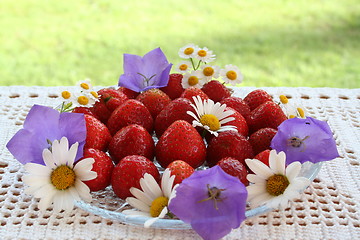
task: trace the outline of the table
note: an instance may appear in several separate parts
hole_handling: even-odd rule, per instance
[[[272,94],[285,93],[291,100],[304,106],[309,116],[328,121],[330,126],[334,133],[339,152],[341,157],[329,162],[325,162],[319,174],[312,183],[299,198],[295,199],[285,210],[278,210],[248,219],[242,223],[241,227],[232,232],[223,239],[360,239],[360,89],[308,88],[262,88]],[[23,193],[24,185],[21,180],[24,171],[22,165],[15,160],[5,147],[8,141],[22,125],[27,113],[34,103],[54,107],[61,103],[59,94],[70,87],[36,87],[11,86],[9,87],[0,87],[0,150],[0,239],[154,239],[199,239],[198,235],[192,230],[176,230],[148,229],[127,225],[90,214],[80,209],[75,209],[68,213],[53,214],[50,209],[41,214],[37,206],[37,200]],[[234,88],[236,96],[243,97],[254,88],[250,87]]]

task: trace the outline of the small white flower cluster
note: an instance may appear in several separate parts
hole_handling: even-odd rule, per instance
[[[240,71],[239,68],[233,65],[226,65],[224,69],[222,69],[218,66],[208,64],[215,60],[215,56],[212,51],[205,47],[201,48],[194,44],[188,44],[181,48],[178,53],[181,58],[186,59],[180,62],[176,67],[176,70],[181,73],[185,75],[183,77],[182,84],[183,88],[187,88],[192,87],[200,88],[206,83],[214,79],[218,79],[220,77],[226,84],[230,84],[234,86],[241,83],[243,79],[243,76]],[[194,61],[198,60],[198,62]]]
[[[90,79],[87,79],[80,81],[76,84],[76,88],[73,92],[67,91],[68,90],[62,92],[61,95],[64,100],[63,105],[61,108],[61,112],[71,110],[77,107],[91,107],[96,103],[94,102],[99,101],[97,92],[93,90],[93,87],[90,82]]]

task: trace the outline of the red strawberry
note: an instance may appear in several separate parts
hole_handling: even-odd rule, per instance
[[[244,99],[245,103],[250,107],[250,110],[253,110],[262,104],[268,101],[272,101],[272,99],[270,95],[265,91],[261,89],[256,89],[248,94]]]
[[[151,136],[146,129],[139,125],[135,124],[132,124],[127,126],[120,129],[114,136],[111,141],[109,145],[109,152],[113,159],[116,164],[123,158],[130,155],[140,155],[144,156],[150,160],[152,160],[154,156],[155,145],[153,140]]]
[[[72,110],[72,112],[77,113],[81,113],[90,115],[96,118],[98,118],[95,114],[94,116],[93,108],[83,107],[76,107],[76,108]]]
[[[242,135],[246,137],[247,135],[248,137],[248,128],[247,123],[244,117],[238,112],[234,109],[230,107],[226,107],[225,110],[231,110],[235,112],[229,117],[233,117],[236,119],[227,123],[223,124],[224,126],[231,125],[236,127],[238,132]]]
[[[230,157],[227,157],[222,159],[216,164],[218,165],[228,174],[232,176],[237,177],[245,186],[249,185],[249,182],[246,177],[248,173],[246,167],[238,160],[234,158]]]
[[[166,167],[172,162],[176,160],[180,159],[184,161],[194,168],[196,168],[203,164],[205,160],[206,154],[206,147],[202,138],[193,126],[189,123],[183,120],[177,120],[169,126],[169,127],[163,134],[160,138],[156,146],[156,158],[159,163],[162,167]]]
[[[239,134],[244,135],[242,136],[247,137],[248,135],[248,126],[246,121],[244,117],[239,113],[235,110],[229,107],[226,107],[225,109],[226,111],[230,110],[234,112],[233,114],[228,117],[234,117],[235,119],[227,123],[221,125],[226,126],[235,126]],[[211,139],[215,137],[213,134],[208,133],[205,135],[207,143],[210,143]]]
[[[184,120],[190,123],[194,120],[188,113],[187,115],[187,111],[191,111],[194,112],[193,106],[192,108],[191,105],[191,101],[187,99],[183,98],[179,98],[174,100],[165,107],[158,115],[155,120],[154,126],[155,130],[157,136],[160,137],[164,132],[171,124],[177,120]]]
[[[266,150],[265,150],[261,152],[254,157],[254,159],[258,159],[259,160],[268,166],[269,166],[269,160],[270,150],[268,149]]]
[[[238,160],[245,165],[245,159],[254,157],[253,153],[252,148],[250,144],[244,136],[235,131],[226,131],[219,133],[219,135],[211,140],[208,146],[207,151],[207,161],[209,166],[213,166],[223,158],[228,157],[232,157]]]
[[[119,106],[125,102],[128,98],[126,95],[114,89],[110,88],[105,88],[103,89],[102,89],[97,92],[100,97],[99,98],[99,102],[96,102],[93,108],[94,113],[95,113],[102,122],[106,124],[112,112]]]
[[[252,111],[248,119],[248,123],[250,130],[250,132],[254,132],[258,130],[259,129],[268,127],[270,128],[277,129],[277,128],[281,123],[287,119],[287,118],[283,111],[279,105],[272,101],[268,101],[262,104]]]
[[[134,99],[130,99],[113,111],[108,121],[107,125],[112,135],[116,135],[114,134],[123,127],[133,124],[137,124],[143,126],[150,134],[153,129],[153,119],[148,109],[140,102]]]
[[[139,93],[124,87],[120,87],[116,90],[118,91],[125,94],[129,99],[135,99],[138,95]]]
[[[181,160],[175,160],[169,164],[167,168],[170,170],[171,174],[171,175],[175,175],[174,185],[179,184],[186,178],[188,178],[195,170],[187,163]]]
[[[84,148],[94,148],[105,152],[111,139],[111,135],[108,129],[104,124],[94,117],[90,115],[84,114],[86,123],[86,128],[87,132],[86,141]]]
[[[162,91],[161,90],[156,88],[152,88],[141,93],[135,99],[141,102],[147,107],[153,118],[154,119],[155,119],[157,115],[161,112],[161,110],[171,102],[171,100],[168,95],[167,95]]]
[[[272,139],[275,135],[277,132],[278,131],[272,128],[262,128],[255,132],[249,137],[249,141],[252,146],[253,150],[255,155],[267,149],[270,149],[270,144]]]
[[[204,85],[201,90],[211,99],[215,102],[219,102],[223,99],[231,96],[231,91],[218,81],[216,80],[212,80]]]
[[[194,103],[193,98],[195,96],[201,96],[199,97],[203,100],[209,99],[209,98],[201,89],[194,87],[190,87],[186,89],[185,89],[181,96],[181,98],[185,98],[189,99],[192,103]]]
[[[244,100],[238,97],[237,97],[232,96],[225,98],[220,101],[221,104],[226,104],[227,107],[230,107],[234,109],[240,113],[245,119],[249,116],[251,111],[249,106],[246,104]]]
[[[97,191],[105,189],[106,187],[110,185],[110,182],[112,173],[114,166],[114,164],[112,160],[106,153],[96,149],[90,148],[88,149],[84,149],[84,151],[83,158],[78,161],[77,163],[86,158],[93,158],[95,161],[91,170],[91,171],[95,171],[97,173],[97,177],[94,179],[88,181],[84,181],[85,184],[89,187],[91,191]]]
[[[181,74],[170,74],[169,77],[168,85],[165,87],[159,89],[162,90],[164,92],[173,100],[180,97],[180,96],[184,90],[181,83],[182,81],[183,75]]]
[[[115,167],[112,174],[111,180],[111,184],[115,194],[122,199],[132,196],[130,190],[131,186],[136,188],[141,189],[140,184],[140,179],[147,173],[151,174],[157,182],[160,180],[160,175],[157,168],[153,162],[143,156],[136,155],[132,155],[124,158],[120,160],[120,161]]]

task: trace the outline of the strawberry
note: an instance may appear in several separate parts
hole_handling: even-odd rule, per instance
[[[185,98],[189,99],[194,105],[193,97],[196,96],[201,96],[199,97],[203,100],[209,99],[209,98],[201,89],[194,87],[190,87],[186,89],[185,89],[181,96],[181,98]]]
[[[211,140],[208,146],[207,151],[207,161],[208,165],[212,167],[223,158],[228,157],[232,157],[236,159],[245,165],[245,159],[254,157],[253,153],[252,148],[250,144],[244,136],[235,131],[226,131],[219,133],[219,135]]]
[[[93,109],[94,108],[82,107],[77,107],[73,109],[72,112],[77,113],[81,113],[90,115],[96,118],[99,118],[94,114]]]
[[[107,127],[99,120],[94,117],[90,115],[84,114],[85,119],[86,123],[86,132],[87,130],[86,142],[84,148],[94,148],[105,152],[111,139],[111,135]]]
[[[248,136],[248,128],[247,123],[245,119],[239,112],[234,109],[230,107],[226,107],[225,110],[231,110],[235,112],[229,117],[233,117],[236,119],[227,123],[223,124],[224,126],[231,125],[236,127],[238,132],[239,133],[244,136]]]
[[[90,148],[86,149],[84,149],[84,153],[82,158],[76,163],[79,163],[82,159],[89,158],[93,158],[95,161],[91,170],[97,173],[97,177],[94,179],[88,181],[84,181],[85,184],[89,187],[91,191],[97,191],[105,189],[106,187],[110,185],[111,177],[114,166],[114,164],[111,158],[104,152],[96,149]]]
[[[226,98],[225,98],[220,101],[221,104],[226,104],[227,107],[230,107],[239,112],[245,119],[249,116],[251,111],[249,106],[246,104],[244,100],[238,97],[231,96]]]
[[[266,150],[265,150],[257,154],[254,158],[254,159],[258,159],[259,160],[268,166],[269,166],[269,160],[270,150],[268,149]]]
[[[140,155],[144,156],[150,160],[152,160],[154,156],[154,152],[155,146],[153,139],[144,127],[136,124],[132,124],[122,128],[115,134],[110,142],[109,147],[109,152],[113,159],[116,164],[123,158],[130,155]]]
[[[222,159],[216,164],[218,165],[228,174],[232,176],[237,177],[245,186],[249,185],[249,182],[246,177],[248,173],[246,167],[238,160],[234,158],[230,157],[227,157]]]
[[[183,75],[181,74],[175,74],[175,73],[169,75],[168,85],[165,87],[159,89],[161,90],[165,93],[173,100],[180,97],[180,96],[184,90],[181,83],[182,81]]]
[[[130,99],[135,99],[138,95],[139,93],[125,87],[120,87],[116,90],[124,94]]]
[[[156,150],[155,151],[157,160],[162,167],[166,167],[172,162],[176,160],[180,159],[188,163],[191,167],[196,168],[203,164],[205,160],[206,154],[206,147],[204,142],[202,138],[193,126],[189,123],[183,120],[177,120],[169,126],[169,127],[163,134],[160,138],[156,146]]]
[[[131,155],[121,159],[119,163],[115,167],[112,174],[111,180],[111,184],[114,192],[119,198],[124,199],[128,197],[132,196],[130,189],[132,187],[136,188],[141,189],[140,184],[140,180],[144,175],[146,173],[151,174],[158,183],[160,180],[160,175],[158,170],[154,163],[145,157],[137,155]]]
[[[272,97],[265,91],[261,89],[256,89],[248,94],[244,99],[245,103],[249,106],[251,111],[253,110],[262,104],[268,101],[272,101]]]
[[[283,111],[279,105],[272,101],[268,101],[262,104],[252,111],[248,119],[248,123],[250,130],[250,132],[254,132],[262,128],[266,128],[267,127],[275,129],[284,121],[287,119],[287,118]]]
[[[117,131],[126,126],[132,124],[137,124],[143,126],[150,134],[153,129],[153,119],[148,109],[140,102],[134,99],[130,99],[113,111],[107,123],[107,125],[112,135],[115,135]]]
[[[252,146],[253,150],[255,155],[267,149],[270,149],[270,144],[272,139],[275,135],[277,132],[278,131],[272,128],[262,128],[255,132],[249,137],[249,141]]]
[[[244,117],[239,113],[235,110],[229,107],[226,107],[225,109],[226,111],[230,110],[234,112],[233,114],[229,116],[234,118],[236,119],[221,125],[226,126],[234,126],[237,128],[237,132],[245,137],[249,136],[248,135],[248,126],[246,121]],[[210,143],[211,139],[215,137],[213,134],[208,133],[207,132],[205,136],[207,143]]]
[[[128,98],[126,95],[112,88],[105,88],[103,89],[102,89],[97,92],[100,97],[99,98],[99,102],[96,102],[93,107],[93,111],[104,124],[106,124],[112,112],[119,106],[125,102]]]
[[[187,163],[181,160],[175,160],[169,164],[167,168],[170,170],[171,174],[171,175],[175,175],[174,185],[179,184],[186,178],[187,178],[192,175],[192,174],[195,170]]]
[[[204,85],[201,90],[211,99],[215,102],[219,102],[223,99],[231,96],[231,91],[218,81],[216,80],[212,80]]]
[[[194,108],[190,105],[191,101],[187,99],[183,98],[179,98],[174,100],[165,107],[158,115],[155,120],[154,126],[156,134],[159,138],[170,125],[177,120],[184,120],[190,123],[194,120],[188,113],[187,115],[187,111],[191,111],[194,112]]]
[[[135,99],[141,102],[147,107],[153,118],[154,119],[155,119],[157,115],[161,112],[161,110],[171,102],[171,100],[168,95],[159,89],[155,88],[153,88],[140,93]]]

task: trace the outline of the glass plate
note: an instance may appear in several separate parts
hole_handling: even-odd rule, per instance
[[[92,202],[88,203],[82,201],[78,201],[74,204],[78,207],[86,211],[104,218],[119,221],[126,224],[139,226],[143,226],[148,217],[140,216],[132,216],[126,215],[122,213],[123,210],[132,208],[127,203],[116,196],[113,192],[110,186],[104,190],[92,193],[93,198]],[[190,229],[191,226],[178,219],[158,219],[150,228],[167,229]],[[302,169],[299,175],[308,178],[311,182],[316,177],[321,168],[322,162],[314,164],[307,162],[303,164]],[[252,209],[247,209],[246,214],[247,218],[262,214],[272,210],[274,210],[263,205],[259,207]]]

